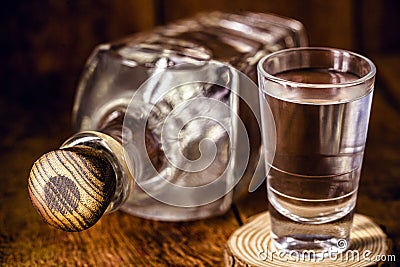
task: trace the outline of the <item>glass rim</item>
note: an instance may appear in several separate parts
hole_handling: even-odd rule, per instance
[[[257,68],[258,72],[262,74],[263,77],[272,81],[276,83],[283,84],[288,86],[293,87],[320,89],[328,89],[333,88],[350,87],[359,85],[373,78],[376,74],[376,67],[374,63],[368,58],[364,56],[354,52],[343,49],[327,47],[294,47],[296,48],[291,48],[279,50],[267,55],[260,59],[258,63]],[[370,69],[367,74],[355,80],[351,81],[336,83],[313,83],[297,82],[277,77],[272,74],[268,72],[264,69],[264,63],[268,60],[279,55],[290,52],[294,52],[295,51],[320,51],[325,52],[347,54],[360,59],[366,62]]]

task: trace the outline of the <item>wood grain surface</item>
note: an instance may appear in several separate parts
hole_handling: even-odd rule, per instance
[[[338,245],[340,249],[348,249],[340,253],[326,251],[326,258],[313,254],[312,250],[306,250],[303,252],[288,251],[276,250],[272,243],[272,238],[270,234],[270,212],[263,212],[255,216],[251,217],[247,223],[236,230],[230,237],[227,242],[224,252],[224,258],[225,266],[234,267],[260,267],[283,266],[289,266],[293,267],[304,266],[325,267],[323,266],[338,267],[348,267],[381,266],[385,263],[385,259],[392,253],[390,242],[385,234],[380,227],[373,222],[370,218],[360,214],[355,213],[351,234],[351,240],[349,245],[345,240],[339,240]]]
[[[77,233],[63,232],[48,226],[37,214],[30,202],[27,187],[27,179],[30,168],[35,160],[48,150],[57,148],[61,142],[71,135],[73,131],[65,128],[69,121],[70,113],[61,109],[54,113],[39,107],[30,112],[26,112],[24,105],[18,102],[6,102],[0,98],[0,122],[5,130],[1,140],[0,168],[2,173],[0,191],[0,266],[7,266],[223,266],[223,248],[230,235],[251,216],[267,209],[264,186],[242,201],[231,211],[220,217],[185,223],[166,223],[141,219],[119,212],[104,216],[96,225],[85,231]],[[371,57],[377,63],[379,80],[377,84],[373,102],[370,125],[357,205],[356,212],[369,216],[382,227],[393,241],[396,258],[400,262],[400,257],[397,253],[400,243],[400,163],[400,114],[399,105],[391,95],[400,93],[400,78],[392,70],[400,69],[400,60],[394,60],[395,56],[391,57]]]
[[[264,186],[236,205],[225,215],[215,218],[183,223],[166,223],[142,219],[118,212],[105,216],[94,226],[86,231],[74,233],[60,231],[48,226],[36,212],[30,201],[27,188],[29,172],[34,161],[49,150],[57,149],[61,143],[73,134],[70,120],[74,93],[78,78],[85,61],[96,44],[115,39],[137,31],[149,29],[158,23],[163,23],[201,11],[212,9],[266,11],[294,17],[304,22],[312,45],[335,46],[348,49],[365,49],[366,53],[377,65],[378,73],[356,211],[374,219],[393,241],[396,260],[400,262],[400,142],[400,52],[398,28],[399,10],[390,5],[400,6],[396,0],[368,1],[331,1],[326,6],[324,1],[313,0],[301,1],[292,0],[276,1],[214,1],[148,0],[106,1],[34,1],[23,0],[19,1],[6,1],[0,17],[3,32],[0,75],[3,79],[0,101],[0,266],[223,266],[223,249],[230,235],[247,219],[267,208]]]
[[[56,150],[49,152],[42,156],[34,163],[29,175],[28,184],[28,191],[33,204],[41,216],[51,225],[61,230],[72,232],[86,230],[97,222],[101,217],[109,205],[115,192],[116,184],[116,177],[112,165],[101,151],[89,147],[79,146]]]

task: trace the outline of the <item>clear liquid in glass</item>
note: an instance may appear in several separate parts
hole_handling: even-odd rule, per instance
[[[266,101],[271,109],[275,121],[277,142],[274,160],[267,178],[273,242],[277,249],[288,250],[313,250],[317,253],[322,253],[328,249],[337,248],[340,240],[348,242],[355,205],[369,118],[369,113],[372,97],[372,91],[355,99],[353,89],[335,87],[329,88],[321,88],[316,87],[308,89],[292,87],[275,91],[270,88],[265,88],[264,95]],[[360,78],[350,73],[319,69],[300,69],[276,74],[276,77],[286,80],[310,84],[337,84],[353,81]]]

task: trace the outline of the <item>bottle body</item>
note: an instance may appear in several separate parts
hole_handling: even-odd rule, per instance
[[[215,13],[211,16],[201,16],[180,22],[116,43],[99,46],[90,57],[78,88],[74,109],[74,124],[77,131],[95,131],[105,133],[105,137],[94,133],[99,138],[111,138],[122,147],[111,151],[125,173],[115,194],[123,192],[119,199],[117,195],[110,210],[120,207],[124,211],[141,217],[171,221],[197,219],[221,214],[227,211],[234,200],[246,194],[252,177],[259,181],[265,177],[262,157],[257,86],[251,80],[255,80],[256,64],[259,58],[278,49],[306,45],[304,29],[297,21],[260,14],[231,15]],[[244,73],[238,73],[232,66]]]

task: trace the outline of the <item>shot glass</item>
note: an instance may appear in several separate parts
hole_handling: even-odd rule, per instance
[[[328,255],[327,251],[342,251],[347,248],[356,201],[366,139],[376,71],[374,64],[367,58],[352,52],[333,48],[304,47],[282,50],[268,55],[261,59],[258,65],[258,70],[262,116],[263,139],[273,128],[276,132],[276,147],[264,146],[265,157],[274,159],[266,163],[269,173],[267,177],[267,189],[271,222],[271,235],[275,249],[290,251],[312,251],[317,255]],[[275,151],[274,157],[269,155]]]

